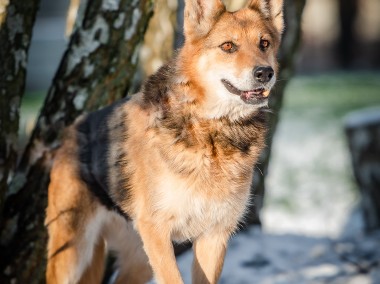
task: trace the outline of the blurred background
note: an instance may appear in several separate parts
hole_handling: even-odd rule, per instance
[[[314,74],[326,71],[353,70],[372,71],[380,69],[380,0],[307,0],[303,15],[302,28],[303,32],[302,45],[299,52],[296,68],[298,74]],[[70,0],[58,0],[54,1],[42,0],[38,17],[33,34],[33,43],[31,47],[28,67],[33,71],[29,72],[27,84],[29,91],[42,91],[48,88],[68,41],[65,36],[66,18]],[[148,35],[149,41],[155,43],[143,49],[142,60],[147,74],[151,73],[155,70],[167,59],[172,55],[175,16],[177,7],[177,0],[157,0],[156,15],[152,21]],[[226,1],[232,10],[241,7],[244,0]]]
[[[307,0],[302,19],[302,41],[295,63],[295,75],[286,88],[285,101],[282,109],[280,122],[275,136],[270,166],[268,172],[266,193],[262,215],[263,232],[272,236],[273,242],[281,241],[308,246],[324,244],[324,238],[331,240],[360,235],[365,231],[366,227],[363,211],[362,189],[360,190],[355,179],[347,132],[348,117],[354,112],[380,114],[380,0]],[[65,36],[66,22],[69,0],[42,0],[39,15],[35,25],[28,63],[27,91],[22,106],[21,136],[26,137],[33,127],[35,117],[57,68],[68,41]],[[143,78],[159,68],[166,60],[172,56],[175,44],[174,36],[176,31],[177,0],[158,0],[154,17],[151,21],[140,56],[140,71]],[[376,276],[365,278],[357,278],[357,282],[330,282],[333,283],[376,283],[380,278],[380,259],[375,255]],[[238,9],[245,1],[226,1],[231,10]],[[306,239],[277,239],[273,236],[284,235],[305,236]],[[295,277],[294,281],[277,283],[304,283]],[[260,265],[266,266],[267,256]],[[335,274],[327,268],[327,275]],[[316,243],[309,243],[311,239],[316,238]],[[326,281],[311,283],[331,283]],[[239,283],[226,281],[223,283]]]

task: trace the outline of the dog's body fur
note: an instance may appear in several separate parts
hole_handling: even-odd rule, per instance
[[[227,241],[243,217],[248,201],[253,168],[265,141],[265,118],[260,108],[267,104],[267,94],[275,82],[274,72],[263,82],[255,72],[257,66],[269,66],[276,70],[276,55],[282,29],[282,0],[252,0],[246,8],[234,13],[227,12],[220,0],[187,0],[185,14],[185,29],[186,43],[175,59],[164,66],[146,82],[142,91],[132,97],[99,111],[83,116],[70,128],[62,146],[57,153],[52,171],[46,221],[49,233],[47,283],[100,283],[103,271],[105,249],[117,251],[119,272],[116,283],[145,283],[154,275],[158,283],[182,283],[173,252],[172,241],[181,242],[191,239],[194,243],[193,283],[216,283],[221,273]]]

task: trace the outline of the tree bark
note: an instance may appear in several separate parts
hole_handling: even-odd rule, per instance
[[[131,85],[138,57],[138,50],[153,10],[152,0],[130,1],[93,0],[87,1],[90,5],[83,6],[83,17],[79,17],[68,47],[64,55],[46,99],[28,145],[17,168],[15,175],[8,188],[4,206],[3,220],[0,224],[0,283],[42,283],[45,259],[46,233],[44,227],[44,213],[46,205],[47,189],[50,169],[55,150],[59,145],[63,129],[85,110],[93,110],[98,108],[126,95]]]
[[[245,221],[247,225],[261,225],[260,214],[260,210],[262,209],[265,195],[265,178],[267,174],[272,146],[272,142],[280,117],[280,113],[283,103],[284,92],[287,84],[293,75],[295,56],[301,40],[301,20],[303,10],[306,0],[284,0],[285,16],[285,29],[279,54],[280,69],[275,89],[271,94],[270,99],[270,105],[271,113],[267,114],[269,129],[266,139],[266,148],[262,153],[259,161],[256,167],[252,184],[251,189],[252,200],[248,215]]]
[[[17,157],[17,142],[19,123],[19,110],[20,104],[25,88],[27,56],[32,35],[32,28],[34,23],[40,0],[32,0],[28,1],[20,0],[0,1],[0,41],[1,45],[0,52],[0,121],[0,224],[7,187],[7,180],[12,177],[12,173],[16,165]]]

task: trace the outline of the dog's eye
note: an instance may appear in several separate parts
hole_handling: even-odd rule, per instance
[[[236,51],[237,51],[237,46],[232,42],[227,42],[223,43],[220,47],[223,51],[228,53],[232,53]]]
[[[270,42],[268,40],[262,39],[260,41],[260,49],[264,51],[265,50],[269,48],[270,44]]]

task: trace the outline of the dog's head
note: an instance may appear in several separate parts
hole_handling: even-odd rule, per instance
[[[202,103],[204,115],[213,118],[229,115],[232,112],[242,114],[267,105],[269,92],[276,82],[277,63],[276,56],[280,41],[283,28],[283,0],[251,0],[245,8],[235,12],[228,12],[221,0],[186,0],[184,29],[185,33],[185,44],[180,53],[181,71],[193,85],[197,87],[199,99]]]

